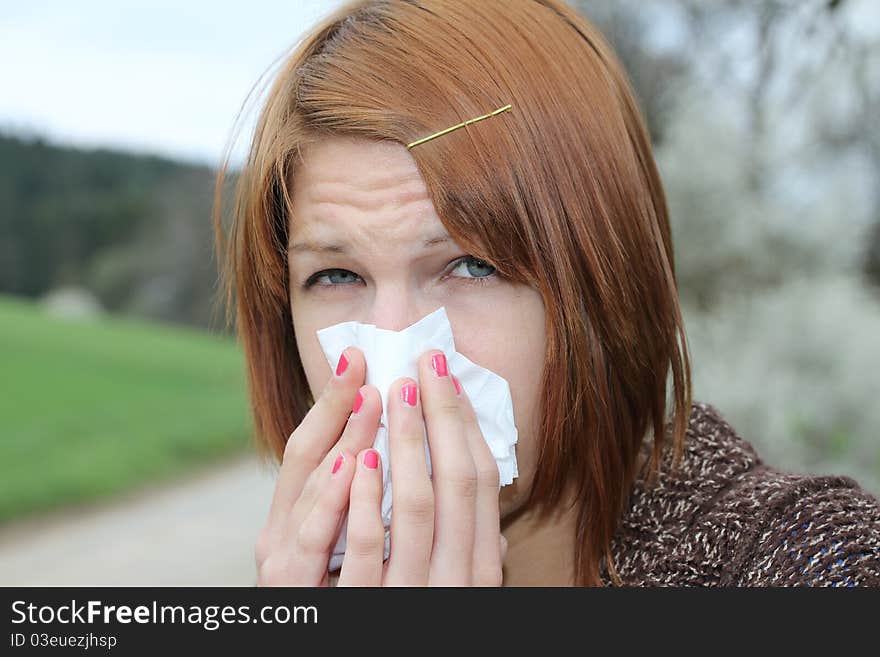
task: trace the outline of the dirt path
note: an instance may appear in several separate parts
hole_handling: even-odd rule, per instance
[[[225,465],[164,488],[135,495],[101,508],[0,528],[0,585],[70,585],[74,586],[117,585],[210,585],[254,585],[253,547],[257,534],[265,519],[274,485],[273,476],[253,458]]]

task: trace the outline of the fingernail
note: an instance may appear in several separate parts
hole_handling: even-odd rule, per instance
[[[458,379],[453,375],[452,374],[452,379],[454,384],[457,396],[461,396],[461,388]]]
[[[416,406],[418,393],[417,392],[417,387],[415,383],[410,382],[401,387],[401,398],[404,403],[412,407]]]
[[[364,455],[363,460],[364,466],[370,469],[376,469],[378,466],[378,453],[373,450],[368,450]]]
[[[352,411],[355,414],[357,414],[361,407],[363,402],[363,398],[359,389],[358,391],[353,404]]]
[[[432,356],[432,365],[435,372],[438,377],[443,377],[448,375],[447,365],[446,358],[444,354],[440,353]]]
[[[344,461],[344,454],[340,453],[337,457],[333,465],[331,474],[336,474],[342,465]]]
[[[339,359],[336,370],[336,375],[339,376],[345,372],[348,366],[349,362],[344,353],[342,353]]]

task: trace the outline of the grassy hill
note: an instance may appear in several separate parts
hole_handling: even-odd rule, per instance
[[[0,523],[23,515],[110,496],[249,448],[249,435],[242,355],[231,339],[191,329],[107,317],[85,320],[50,317],[34,303],[0,295],[0,484]]]

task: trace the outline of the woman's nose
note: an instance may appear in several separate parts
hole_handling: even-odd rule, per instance
[[[410,293],[399,288],[389,287],[383,290],[378,290],[371,307],[367,313],[369,319],[367,323],[373,324],[378,328],[400,332],[437,308],[428,308]]]

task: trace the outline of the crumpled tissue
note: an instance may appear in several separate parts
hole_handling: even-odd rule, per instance
[[[443,306],[401,331],[392,331],[353,321],[337,324],[317,331],[317,337],[330,367],[334,369],[343,350],[352,345],[363,351],[366,362],[365,383],[375,386],[381,395],[383,410],[373,447],[381,456],[383,483],[381,513],[385,531],[384,559],[390,555],[390,525],[392,509],[392,481],[387,426],[388,390],[396,379],[407,376],[419,381],[417,369],[418,358],[428,349],[440,349],[446,354],[449,370],[456,376],[471,400],[481,430],[498,465],[501,485],[509,485],[518,475],[515,448],[518,436],[508,381],[497,374],[474,363],[456,351],[451,327]],[[345,550],[346,515],[329,564],[329,571],[341,568]],[[432,471],[426,435],[425,447],[428,471]]]

